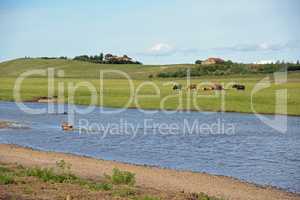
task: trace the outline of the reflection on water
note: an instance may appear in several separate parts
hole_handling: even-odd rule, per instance
[[[0,102],[0,120],[7,120],[16,121],[31,128],[29,129],[8,129],[0,130],[0,143],[16,144],[44,150],[72,153],[110,160],[114,160],[138,164],[154,165],[171,168],[197,171],[230,176],[260,184],[272,185],[296,192],[300,192],[300,117],[288,117],[288,130],[287,134],[281,134],[259,121],[254,115],[234,113],[199,113],[195,112],[187,113],[166,114],[161,112],[150,115],[146,115],[134,109],[130,109],[120,114],[105,115],[100,113],[98,108],[92,113],[84,116],[76,115],[76,120],[79,124],[80,119],[86,119],[90,122],[96,122],[104,126],[124,119],[130,124],[138,124],[142,126],[135,129],[137,133],[134,138],[131,134],[122,134],[126,132],[120,128],[115,130],[121,134],[108,134],[104,138],[102,134],[81,134],[77,131],[71,132],[62,132],[60,124],[67,119],[66,115],[49,114],[45,115],[30,115],[20,111],[14,103],[6,102]],[[195,119],[200,122],[213,123],[220,119],[225,123],[232,123],[235,128],[235,134],[229,134],[214,135],[184,134],[183,119],[193,123]],[[150,119],[154,122],[170,124],[179,124],[173,134],[157,134],[157,129],[144,127],[144,119]],[[45,104],[28,104],[31,108],[45,108]]]

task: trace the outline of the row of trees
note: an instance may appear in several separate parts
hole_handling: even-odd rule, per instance
[[[101,54],[92,56],[84,55],[76,56],[73,60],[83,61],[87,62],[105,64],[142,64],[141,62],[137,61],[134,60],[126,55],[120,56],[109,54],[104,55],[102,52]]]
[[[83,61],[95,63],[103,63],[104,59],[104,54],[102,53],[99,55],[90,56],[88,55],[82,55],[74,57],[73,60]]]
[[[205,65],[199,65],[195,67],[189,68],[180,68],[174,71],[164,71],[157,74],[157,77],[165,78],[174,77],[186,77],[187,75],[187,70],[190,70],[190,75],[192,76],[215,75],[220,75],[241,74],[247,74],[270,73],[274,73],[274,72],[287,70],[290,71],[296,71],[300,70],[300,64],[293,64],[291,63],[283,65],[281,64],[264,64],[260,65],[254,64],[245,64],[233,63],[231,64],[227,63],[223,63],[225,64]]]
[[[56,59],[66,59],[64,60],[69,59],[65,56],[55,57],[47,57],[43,56],[45,57],[40,57],[38,58],[47,60]],[[27,56],[23,57],[26,59],[31,59],[31,57]]]
[[[94,63],[105,64],[142,64],[142,63],[131,58],[126,55],[121,56],[117,56],[112,54],[108,54],[104,55],[105,54],[101,53],[98,55],[90,55],[92,56],[86,55],[82,55],[74,57],[73,60],[88,62]],[[65,56],[62,56],[58,57],[39,57],[40,59],[44,59],[48,60],[53,59],[69,59]],[[31,58],[26,56],[25,59],[29,59]]]
[[[276,62],[268,63],[271,64],[287,64],[292,65],[296,63],[288,62],[287,62],[283,60],[282,61],[278,60]],[[230,60],[227,60],[228,61],[224,61],[223,65],[224,64],[230,65],[235,63]],[[195,64],[202,64],[203,62],[203,60],[197,60],[196,59]],[[300,62],[298,59],[296,62],[297,66],[298,64],[299,66]]]

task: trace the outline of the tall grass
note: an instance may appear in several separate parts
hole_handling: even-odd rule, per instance
[[[135,183],[135,174],[127,171],[122,171],[116,168],[114,168],[112,174],[110,178],[113,184],[124,184],[133,186]]]
[[[0,185],[4,185],[11,184],[15,182],[14,177],[10,174],[0,174]]]

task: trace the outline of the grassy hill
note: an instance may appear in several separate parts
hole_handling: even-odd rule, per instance
[[[21,74],[22,72],[34,69],[43,69],[52,68],[64,70],[66,78],[99,78],[99,70],[120,70],[125,72],[129,74],[132,78],[137,79],[143,79],[148,78],[150,74],[154,76],[159,72],[167,70],[174,70],[181,67],[188,66],[194,66],[189,64],[185,65],[161,65],[163,66],[155,65],[149,65],[127,64],[98,64],[80,61],[69,60],[61,59],[28,59],[23,58],[14,60],[0,63],[0,77],[15,77]],[[120,78],[120,76],[115,74],[109,74],[107,78]]]
[[[222,108],[222,97],[213,91],[203,91],[200,85],[198,91],[189,92],[186,88],[188,84],[198,84],[205,82],[227,84],[232,82],[242,84],[246,86],[246,91],[238,91],[230,88],[224,92],[225,105],[224,110],[227,111],[252,113],[254,111],[251,107],[251,93],[256,85],[265,77],[269,77],[271,82],[271,86],[256,93],[253,97],[253,103],[255,111],[260,113],[276,113],[276,91],[279,89],[287,89],[288,94],[287,101],[288,106],[287,113],[277,113],[281,114],[300,115],[300,72],[292,72],[288,73],[288,79],[286,83],[275,85],[273,74],[255,74],[212,76],[193,77],[190,83],[187,83],[186,78],[156,78],[155,75],[161,71],[168,71],[177,70],[183,67],[193,67],[197,65],[164,65],[160,66],[144,65],[125,65],[95,64],[91,63],[60,59],[52,59],[48,60],[40,59],[17,59],[11,61],[0,63],[0,100],[5,100],[14,101],[13,92],[16,77],[22,73],[31,69],[46,69],[50,67],[64,70],[65,74],[65,78],[55,78],[55,94],[57,95],[58,84],[63,82],[65,86],[64,101],[67,102],[69,94],[67,88],[69,83],[77,84],[83,81],[87,81],[93,85],[98,93],[97,105],[113,107],[123,107],[130,97],[129,82],[121,76],[114,74],[109,74],[104,81],[103,101],[100,100],[100,91],[99,70],[109,69],[116,70],[120,70],[127,73],[133,78],[134,92],[135,99],[130,103],[129,107],[139,107],[145,109],[160,109],[162,100],[165,99],[163,108],[173,110],[198,110],[220,111]],[[31,100],[36,97],[48,95],[48,81],[46,77],[29,77],[22,83],[21,94],[23,100]],[[75,103],[85,105],[90,104],[90,92],[84,87],[80,87],[76,92],[75,99]],[[142,86],[146,81],[150,81],[156,85],[160,91],[160,95],[150,97],[146,95],[154,95],[157,93],[151,85]],[[184,89],[180,93],[172,90],[172,82],[182,84]],[[149,80],[149,75],[155,76]],[[180,97],[183,100],[180,105]]]

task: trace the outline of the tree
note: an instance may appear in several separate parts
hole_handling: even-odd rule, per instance
[[[298,59],[296,63],[298,66],[300,63]]]
[[[196,59],[195,64],[202,64],[202,60],[197,60]]]
[[[228,60],[223,63],[227,65],[232,65],[234,63],[230,60]]]
[[[99,59],[102,63],[103,62],[104,56],[104,54],[102,53],[100,53]]]
[[[84,55],[77,56],[73,59],[76,60],[85,61],[87,62],[105,64],[143,64],[139,62],[134,60],[126,55],[122,56],[121,57],[110,54],[106,54],[105,57],[103,53],[100,53],[102,54],[92,56]]]

